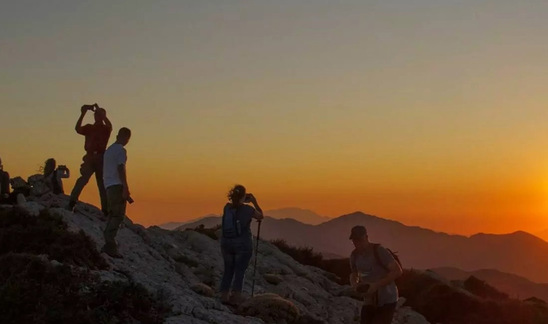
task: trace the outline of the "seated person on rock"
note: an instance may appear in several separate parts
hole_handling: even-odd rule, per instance
[[[62,179],[70,177],[70,170],[64,165],[60,165],[56,169],[56,160],[52,158],[47,159],[43,168],[43,173],[46,185],[53,193],[57,195],[60,194],[64,194],[64,191]]]
[[[10,185],[14,182],[10,178],[9,172],[4,171],[2,161],[0,157],[0,204],[21,204],[27,201],[26,200],[22,192],[16,189],[12,192],[10,192]]]

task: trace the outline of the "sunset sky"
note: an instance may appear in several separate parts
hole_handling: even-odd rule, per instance
[[[522,229],[534,233],[548,228],[548,19],[548,1],[478,0],[278,1],[224,0],[190,1],[4,1],[0,15],[1,155],[5,169],[13,175],[30,176],[51,156],[74,172],[64,185],[69,193],[77,177],[85,139],[73,131],[81,105],[96,102],[105,109],[115,128],[110,143],[121,126],[132,128],[133,136],[127,147],[129,183],[135,202],[128,210],[128,217],[144,225],[186,220],[221,211],[229,186],[240,182],[256,195],[264,209],[300,206],[333,217],[358,210],[382,217],[446,232],[464,234],[479,232],[503,233]],[[90,181],[80,199],[97,204],[97,187]]]

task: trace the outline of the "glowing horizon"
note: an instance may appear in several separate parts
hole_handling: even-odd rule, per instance
[[[146,225],[189,219],[220,211],[229,187],[239,182],[256,194],[264,209],[298,206],[332,217],[357,211],[449,233],[468,234],[479,232],[504,233],[522,229],[533,233],[548,228],[548,173],[547,98],[544,87],[548,82],[545,35],[548,25],[542,14],[548,7],[548,3],[503,1],[441,3],[431,0],[380,2],[314,3],[282,0],[273,2],[218,1],[151,4],[145,0],[125,4],[59,2],[55,5],[11,3],[0,14],[4,27],[0,32],[3,99],[2,122],[3,143],[0,156],[11,175],[29,177],[49,156],[70,167],[73,176],[65,182],[65,192],[70,192],[78,174],[84,139],[73,131],[81,104],[96,102],[105,107],[114,127],[111,144],[119,127],[128,126],[134,133],[127,148],[129,184],[136,203],[128,208],[128,216],[136,222]],[[91,180],[80,199],[97,203],[97,188]]]

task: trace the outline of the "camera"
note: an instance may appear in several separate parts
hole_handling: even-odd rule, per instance
[[[67,169],[66,165],[60,165],[59,164],[58,169]]]
[[[247,203],[251,202],[252,198],[252,194],[246,194],[244,200],[245,203]]]

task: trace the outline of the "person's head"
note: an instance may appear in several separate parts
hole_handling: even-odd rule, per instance
[[[94,116],[95,120],[95,123],[102,123],[102,122],[106,116],[106,110],[102,108],[98,107],[95,110]]]
[[[119,131],[117,137],[117,143],[122,144],[124,147],[128,143],[131,136],[131,130],[125,127],[121,127]]]
[[[349,238],[353,243],[356,248],[362,248],[366,246],[370,243],[369,242],[366,228],[363,226],[359,225],[352,227],[351,233]]]
[[[244,202],[246,195],[246,189],[244,186],[240,185],[235,185],[229,192],[227,196],[232,205],[236,206],[241,204]]]
[[[43,173],[46,177],[53,173],[56,167],[56,163],[55,159],[51,158],[49,159],[47,159],[43,168]]]

